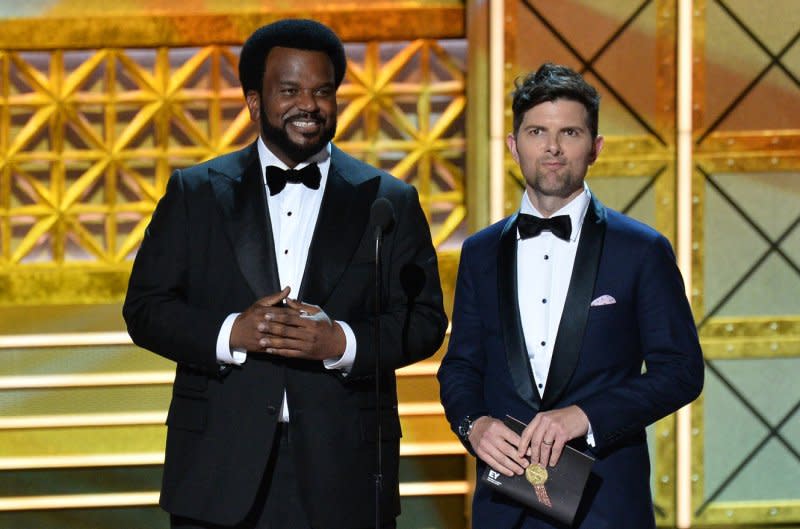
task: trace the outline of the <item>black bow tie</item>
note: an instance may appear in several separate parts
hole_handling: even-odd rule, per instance
[[[517,225],[521,239],[526,239],[538,236],[542,231],[549,230],[556,236],[565,240],[569,240],[571,233],[571,221],[569,215],[563,215],[547,218],[542,218],[527,214],[519,213]]]
[[[289,169],[285,170],[271,165],[266,167],[266,181],[270,191],[270,195],[275,195],[281,192],[285,187],[287,183],[300,183],[311,189],[318,189],[320,185],[321,176],[317,163],[312,163],[299,170]]]

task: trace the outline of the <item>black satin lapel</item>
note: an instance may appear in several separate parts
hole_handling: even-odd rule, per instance
[[[599,201],[592,197],[583,225],[564,308],[558,330],[546,386],[542,401],[543,409],[550,409],[555,405],[565,390],[577,365],[584,335],[601,256],[606,227],[605,209]]]
[[[516,214],[508,219],[501,236],[498,257],[498,296],[500,319],[508,366],[516,390],[521,397],[538,409],[540,401],[538,391],[535,390],[532,372],[525,344],[518,303],[517,264],[517,243]]]
[[[248,164],[241,181],[233,180],[223,175],[218,175],[212,180],[225,220],[225,229],[233,244],[234,251],[241,271],[257,299],[280,290],[272,232],[262,174],[258,164],[258,156],[254,155],[254,160]]]
[[[323,306],[350,262],[367,228],[371,206],[377,194],[379,180],[377,176],[363,182],[356,186],[346,180],[332,163],[329,172],[324,195],[306,263],[302,284],[300,288],[298,298],[305,302]]]

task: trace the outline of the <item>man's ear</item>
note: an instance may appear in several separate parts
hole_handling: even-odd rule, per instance
[[[594,139],[592,151],[590,153],[589,164],[593,164],[597,159],[603,147],[604,143],[604,137],[599,135]]]
[[[506,138],[506,143],[509,150],[511,154],[513,159],[519,164],[519,157],[516,145],[516,138],[514,133],[509,133]]]
[[[248,90],[245,96],[246,102],[249,112],[251,121],[256,122],[260,120],[260,115],[261,95],[257,91],[253,90]]]

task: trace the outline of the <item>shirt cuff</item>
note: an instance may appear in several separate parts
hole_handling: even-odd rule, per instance
[[[588,433],[587,431],[586,437],[586,441],[589,446],[593,448],[597,446],[596,445],[593,432],[591,425],[592,424],[589,424]]]
[[[216,355],[217,361],[221,364],[228,364],[241,365],[246,361],[247,357],[246,350],[230,348],[230,340],[233,324],[240,313],[232,313],[224,320],[218,335],[216,346]]]
[[[349,325],[345,322],[336,320],[335,323],[341,327],[345,335],[346,341],[346,345],[345,350],[341,357],[337,358],[325,359],[323,362],[325,368],[331,370],[337,369],[341,371],[345,374],[349,374],[353,366],[355,360],[357,345],[356,339],[354,333]]]

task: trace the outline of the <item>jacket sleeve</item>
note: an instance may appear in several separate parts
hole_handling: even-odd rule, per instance
[[[412,186],[403,185],[401,190],[392,196],[396,222],[384,241],[383,252],[383,300],[380,318],[381,372],[388,373],[433,355],[442,344],[447,326],[447,319],[444,309],[436,253],[433,246],[427,221],[421,208],[416,190]],[[357,350],[355,362],[348,378],[368,377],[374,374],[376,359],[373,340],[375,324],[372,307],[367,307],[362,318],[347,321],[356,336]]]
[[[477,297],[473,279],[474,269],[469,264],[474,251],[468,240],[462,250],[458,271],[453,312],[453,325],[447,352],[442,361],[438,374],[441,400],[452,429],[456,434],[460,421],[467,416],[476,417],[490,414],[483,398],[486,354],[482,345],[481,324],[479,311],[480,301]],[[466,448],[471,451],[471,446],[464,444]]]
[[[703,387],[704,363],[693,316],[684,292],[684,285],[669,242],[660,235],[651,240],[638,268],[639,272],[635,288],[636,318],[645,370],[576,403],[587,415],[591,424],[598,449],[641,431],[647,426],[697,398]]]
[[[168,183],[166,192],[158,204],[147,228],[140,248],[135,259],[123,308],[123,314],[130,336],[137,345],[192,368],[214,373],[220,372],[216,357],[216,342],[218,333],[227,313],[190,304],[187,289],[190,263],[189,232],[192,227],[188,212],[187,204],[191,197],[183,173],[175,170]]]

